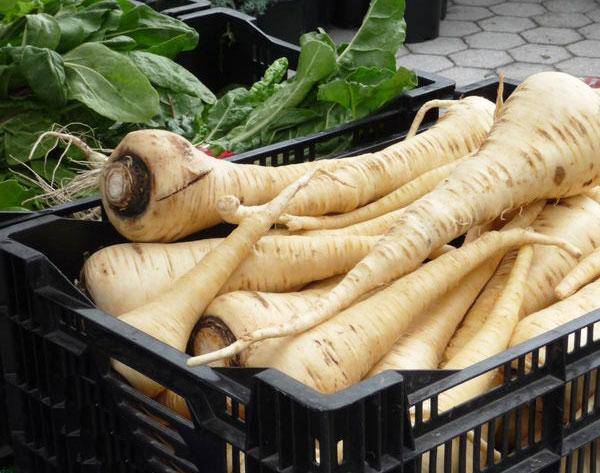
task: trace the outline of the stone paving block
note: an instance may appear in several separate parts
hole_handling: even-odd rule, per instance
[[[579,29],[579,33],[583,35],[585,37],[589,39],[595,39],[600,40],[600,22],[598,23],[594,23],[583,28]]]
[[[567,28],[560,28],[541,27],[523,32],[522,35],[529,43],[548,44],[553,45],[564,45],[571,44],[583,38],[577,31]]]
[[[600,7],[597,8],[585,14],[593,21],[596,22],[600,22]]]
[[[484,19],[494,15],[489,9],[482,7],[466,6],[458,5],[448,6],[447,20],[476,21]]]
[[[467,46],[461,38],[452,38],[440,37],[433,40],[420,43],[416,43],[407,45],[408,49],[413,53],[426,54],[434,54],[447,55],[451,53],[467,49]]]
[[[600,59],[590,58],[583,58],[577,57],[561,62],[556,65],[557,69],[576,76],[597,76],[600,72]]]
[[[420,69],[429,72],[438,72],[453,66],[452,62],[444,56],[413,54],[411,54],[398,58],[398,65],[411,69]]]
[[[514,59],[518,61],[541,64],[553,64],[566,59],[571,55],[569,53],[564,47],[548,45],[527,44],[510,50],[509,52]]]
[[[504,16],[495,16],[479,22],[478,23],[481,28],[486,31],[499,32],[507,32],[518,33],[535,27],[536,25],[531,19],[518,17]]]
[[[438,72],[443,76],[453,80],[457,83],[458,86],[468,85],[480,81],[484,79],[494,72],[486,69],[476,68],[454,67]]]
[[[585,15],[580,13],[565,13],[549,12],[542,15],[536,16],[532,19],[541,26],[569,28],[579,28],[589,24],[593,21]]]
[[[592,10],[598,6],[596,0],[550,0],[544,3],[545,7],[550,11],[556,12],[569,13],[585,13]]]
[[[511,58],[505,51],[501,51],[480,49],[471,49],[452,54],[450,57],[456,65],[461,66],[479,68],[485,68],[492,69],[512,62]]]
[[[507,50],[523,44],[526,42],[517,34],[512,33],[490,32],[481,32],[464,38],[466,42],[470,47],[474,48]]]
[[[533,3],[513,2],[504,2],[501,4],[490,8],[496,14],[505,16],[528,17],[544,14],[546,10],[542,5]]]
[[[572,53],[577,56],[586,57],[600,57],[600,41],[596,40],[584,40],[566,47]],[[600,69],[598,73],[600,76]]]
[[[506,0],[455,0],[454,4],[459,5],[474,6],[478,6],[487,7],[499,4]]]
[[[523,80],[533,74],[544,71],[553,69],[553,66],[544,65],[540,64],[535,64],[519,62],[515,62],[501,67],[497,69],[497,72],[503,72],[506,78],[511,79],[519,80]]]
[[[464,21],[446,20],[441,22],[440,27],[440,37],[462,37],[474,33],[481,31],[481,28],[475,22],[469,21]]]

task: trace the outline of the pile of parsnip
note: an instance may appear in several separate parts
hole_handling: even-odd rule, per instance
[[[105,210],[115,228],[134,243],[106,247],[88,258],[82,272],[85,285],[98,307],[177,349],[194,348],[188,365],[274,367],[322,393],[333,393],[387,369],[463,369],[584,314],[600,306],[600,226],[600,134],[600,93],[576,78],[562,73],[545,71],[525,80],[504,104],[500,97],[495,104],[479,96],[429,103],[419,113],[406,139],[382,151],[342,160],[321,161],[273,168],[228,163],[206,156],[181,137],[165,131],[147,130],[130,133],[112,153],[100,181]],[[115,361],[113,366],[139,390],[185,413],[185,402],[149,378]],[[444,411],[493,388],[499,377],[492,372],[440,395],[438,410]],[[169,243],[225,221],[237,225],[226,238]],[[445,109],[443,116],[428,130],[416,133],[424,113],[433,106]],[[458,249],[447,245],[464,234],[466,240]]]

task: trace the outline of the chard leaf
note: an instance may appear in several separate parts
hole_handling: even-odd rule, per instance
[[[254,84],[252,86],[249,91],[248,102],[259,103],[265,100],[272,95],[275,90],[275,86],[281,82],[285,76],[288,70],[289,63],[287,58],[283,57],[273,62],[266,71],[262,79]]]
[[[171,58],[181,51],[193,50],[197,45],[198,41],[198,34],[195,30],[179,20],[159,13],[145,5],[140,5],[129,10],[123,14],[118,28],[111,36],[124,35],[132,37],[141,48],[153,53],[166,56]]]
[[[272,130],[262,136],[262,145],[264,145],[307,136],[327,130],[348,122],[352,119],[350,112],[338,104],[326,103],[308,104],[316,117],[288,128]],[[352,133],[339,136],[318,144],[315,150],[318,155],[323,156],[348,148],[352,140]]]
[[[170,90],[159,88],[160,100],[160,113],[145,124],[151,127],[162,128],[172,131],[183,136],[188,139],[193,139],[197,132],[197,123],[204,110],[205,104],[201,98],[181,93],[175,93]]]
[[[370,6],[361,26],[352,40],[338,57],[338,64],[344,68],[349,69],[359,66],[376,66],[386,68],[392,71],[396,69],[396,63],[395,56],[398,50],[403,43],[405,38],[406,25],[404,20],[405,0],[372,0]]]
[[[181,93],[201,98],[205,103],[212,104],[216,102],[216,98],[213,93],[192,74],[186,69],[168,58],[147,52],[139,51],[134,51],[129,53],[129,57],[138,68],[143,73],[149,78],[152,83],[164,89],[168,89],[175,93]]]
[[[38,98],[52,106],[60,107],[64,105],[67,98],[66,77],[62,59],[60,55],[49,49],[30,46],[26,46],[23,51],[19,65],[21,73],[25,78],[30,88]]]
[[[132,63],[126,56],[113,51],[100,43],[86,43],[63,56],[67,81],[69,98],[81,102],[99,114],[119,122],[132,123],[144,123],[159,113],[159,96],[148,80]]]
[[[205,136],[201,137],[203,142],[218,139],[225,135],[228,131],[244,122],[253,110],[253,105],[248,101],[249,91],[244,88],[236,88],[228,92],[218,100],[216,104],[211,108],[207,115],[205,122],[206,129]]]
[[[321,115],[318,110],[312,109],[297,108],[287,109],[284,113],[282,113],[277,121],[268,131],[277,131],[298,126],[299,125],[304,124],[313,120],[321,118]]]
[[[39,14],[27,15],[26,18],[26,22],[23,34],[22,44],[46,48],[53,50],[57,47],[60,41],[60,29],[56,20],[51,16],[44,13],[37,13]]]
[[[343,78],[339,78],[319,86],[318,101],[337,103],[351,112],[354,119],[362,118],[376,111],[390,101],[399,96],[405,91],[414,87],[417,83],[416,74],[402,67],[396,72],[381,68],[360,66]]]
[[[279,58],[265,72],[264,77],[248,90],[241,88],[232,89],[222,96],[210,110],[202,127],[203,131],[198,133],[195,140],[207,141],[219,139],[233,128],[243,123],[255,108],[275,93],[277,87],[287,72],[288,62],[287,58]]]
[[[297,70],[295,76],[276,90],[266,101],[252,111],[245,124],[233,129],[220,141],[211,145],[216,150],[222,149],[238,152],[253,148],[260,139],[260,134],[278,120],[282,113],[289,109],[296,107],[310,92],[313,87],[320,81],[325,79],[336,71],[336,50],[331,46],[329,38],[321,33],[307,33],[301,39],[301,52]]]

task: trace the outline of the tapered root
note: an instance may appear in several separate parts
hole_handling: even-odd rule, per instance
[[[30,152],[27,161],[31,161],[37,149],[43,141],[49,138],[54,138],[74,146],[82,152],[89,163],[97,164],[99,166],[103,165],[108,159],[105,155],[92,149],[92,148],[80,138],[74,135],[66,133],[52,131],[48,131],[39,135]]]
[[[300,216],[283,214],[279,222],[285,224],[290,231],[339,229],[363,222],[369,221],[381,216],[405,207],[432,190],[439,182],[448,177],[456,166],[467,158],[462,158],[426,172],[387,195],[369,204],[352,211],[341,214],[321,216]]]
[[[419,110],[416,115],[406,136],[406,139],[409,139],[416,135],[419,128],[426,114],[431,110],[435,108],[447,108],[457,102],[457,100],[440,100],[436,99],[425,103]]]
[[[501,71],[498,75],[499,82],[498,86],[496,102],[496,109],[494,115],[494,120],[496,121],[498,119],[502,112],[504,104],[504,75]]]
[[[597,249],[585,258],[565,276],[555,289],[555,293],[558,298],[562,300],[572,295],[582,287],[600,276],[600,249]]]
[[[331,300],[322,297],[316,304],[317,309],[310,312],[303,317],[296,319],[293,323],[261,329],[243,336],[231,345],[215,352],[206,354],[191,358],[187,362],[188,366],[196,366],[210,363],[235,356],[255,343],[263,340],[300,334],[326,321],[337,313],[328,309]],[[514,232],[520,231],[522,243],[558,246],[575,257],[581,257],[581,251],[573,245],[557,237],[552,237],[530,231],[512,230]],[[455,252],[451,252],[446,256],[450,256]],[[493,239],[490,245],[494,244]]]
[[[244,220],[265,213],[275,213],[279,216],[285,207],[298,191],[307,185],[312,178],[318,173],[330,174],[324,169],[317,167],[302,177],[286,188],[274,199],[269,203],[257,206],[244,206],[236,196],[231,195],[220,197],[217,202],[217,210],[224,221],[233,224],[238,224]],[[278,223],[279,217],[277,217],[274,223]]]

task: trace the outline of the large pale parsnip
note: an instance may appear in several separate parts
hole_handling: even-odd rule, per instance
[[[587,256],[568,273],[556,288],[555,292],[558,298],[564,299],[572,295],[583,286],[596,279],[600,276],[600,249],[597,249]]]
[[[204,240],[171,244],[161,243],[130,243],[111,246],[94,253],[85,263],[82,273],[82,281],[97,306],[111,315],[119,315],[141,306],[171,288],[179,278],[189,271],[224,239],[217,238]],[[264,236],[252,249],[248,256],[233,273],[221,288],[219,294],[240,290],[275,292],[285,292],[311,282],[347,272],[374,247],[379,238],[351,236],[313,238],[301,236]]]
[[[314,230],[339,229],[362,222],[368,221],[402,208],[408,205],[432,190],[440,182],[447,177],[461,160],[455,161],[431,170],[425,173],[388,194],[378,200],[350,212],[340,214],[321,216],[303,216],[285,215],[280,219],[291,232]]]
[[[406,333],[402,335],[385,357],[381,359],[368,375],[370,377],[389,369],[398,370],[433,370],[438,369],[445,349],[450,339],[467,311],[495,270],[500,256],[494,255],[465,277],[458,286],[428,308],[423,315],[417,317]],[[505,226],[505,230],[526,227],[533,221],[542,209],[544,201],[532,205]],[[480,236],[482,231],[491,229],[492,225],[488,225],[484,228],[474,228],[468,232],[465,238],[465,243],[471,242]]]
[[[584,255],[590,254],[600,242],[600,204],[589,197],[582,195],[561,200],[555,204],[550,202],[532,225],[534,230],[544,234],[563,238],[578,247]],[[525,282],[525,295],[520,314],[521,318],[548,306],[556,301],[554,288],[565,274],[577,264],[577,260],[565,252],[555,247],[535,246],[532,264]],[[505,285],[516,254],[506,257],[469,312],[448,346],[444,355],[446,361],[453,357],[462,347],[472,339],[482,326]]]
[[[524,244],[558,244],[577,254],[578,250],[556,238],[547,237],[519,229],[500,232],[489,232],[472,242],[442,255],[363,301],[358,303],[310,331],[290,338],[279,349],[276,357],[270,360],[269,366],[277,368],[309,386],[326,393],[334,392],[360,381],[387,352],[427,306],[458,284],[461,279],[495,253]],[[234,355],[238,347],[247,348],[246,340],[242,337],[233,344],[234,354],[226,350],[225,356],[210,354],[200,358],[201,363],[214,361]],[[193,358],[187,362],[193,366],[197,360]]]
[[[243,220],[235,230],[174,284],[171,289],[144,305],[120,316],[120,320],[183,352],[196,323],[206,308],[240,264],[247,257],[258,240],[264,235],[283,212],[286,206],[299,189],[306,185],[318,170],[317,168],[302,177],[287,187],[274,199],[263,207],[263,211]],[[160,384],[120,362],[113,360],[113,367],[136,388],[149,396],[154,397],[164,389]],[[238,200],[225,197],[219,201],[219,210],[224,214],[238,213],[240,206]]]
[[[405,208],[401,208],[372,219],[357,223],[342,228],[332,229],[307,230],[300,233],[301,235],[314,237],[327,236],[340,236],[344,235],[349,236],[365,236],[384,235],[397,223]]]
[[[165,131],[144,130],[129,133],[115,149],[101,175],[100,186],[104,207],[111,222],[121,234],[133,241],[173,241],[223,221],[216,209],[217,197],[224,195],[235,195],[246,205],[257,205],[269,201],[280,191],[314,164],[309,163],[277,167],[265,167],[235,164],[207,156],[182,137]],[[451,103],[445,116],[427,131],[379,152],[325,163],[328,171],[345,168],[341,173],[323,175],[305,192],[300,193],[288,209],[288,213],[306,215],[348,211],[377,199],[429,170],[465,156],[479,147],[491,126],[494,105],[485,99],[473,97]]]
[[[387,370],[434,370],[438,369],[444,350],[452,334],[479,293],[493,272],[493,268],[489,268],[485,263],[464,278],[459,285],[426,310],[424,315],[418,317],[415,321],[394,345],[392,349],[374,367],[366,377],[371,377]]]
[[[525,292],[525,282],[533,257],[533,249],[531,245],[526,245],[519,250],[505,287],[501,293],[488,318],[472,340],[467,343],[457,354],[444,365],[445,369],[461,370],[493,356],[507,349],[509,345],[513,331],[519,320],[519,313]],[[438,399],[441,410],[448,410],[473,398],[488,391],[494,384],[497,372],[493,370],[485,374],[441,394]]]
[[[299,318],[290,325],[246,336],[246,347],[254,340],[300,333],[318,325],[350,305],[362,295],[378,285],[395,279],[417,268],[433,249],[451,241],[473,226],[492,220],[508,210],[542,199],[552,199],[580,194],[600,182],[600,102],[600,95],[577,78],[558,72],[546,72],[532,75],[519,86],[506,102],[488,137],[473,158],[459,164],[451,175],[432,191],[406,208],[396,224],[374,250],[352,269],[341,282],[319,301],[317,309]]]
[[[530,315],[521,320],[515,329],[510,342],[510,347],[515,346],[537,336],[555,329],[566,323],[576,319],[598,308],[600,299],[600,281],[596,281],[585,286],[577,292],[569,297],[550,306],[540,311]],[[600,322],[594,325],[594,332],[593,337],[596,341],[600,335]],[[574,338],[572,335],[569,340],[569,350],[573,349],[574,345]],[[584,343],[589,335],[587,332],[582,335],[582,343]],[[540,363],[544,362],[544,353],[540,353]]]

